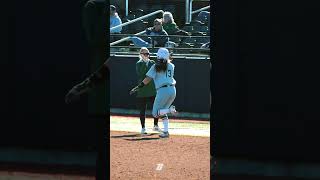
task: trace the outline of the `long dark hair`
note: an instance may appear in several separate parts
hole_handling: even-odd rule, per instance
[[[168,61],[164,59],[158,59],[156,65],[155,66],[156,72],[161,72],[161,71],[165,72],[167,69],[167,63]]]

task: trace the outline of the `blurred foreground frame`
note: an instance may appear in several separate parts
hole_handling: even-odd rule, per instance
[[[8,82],[11,86],[7,88],[8,99],[8,107],[5,112],[8,116],[3,122],[1,129],[0,169],[5,171],[9,170],[51,174],[56,173],[96,176],[96,179],[108,179],[108,139],[108,125],[109,111],[108,104],[109,98],[108,87],[109,78],[105,82],[74,104],[67,105],[64,101],[64,97],[68,90],[96,70],[108,58],[108,33],[106,29],[109,19],[106,11],[107,1],[103,0],[90,0],[86,1],[70,2],[54,3],[48,1],[36,2],[22,2],[16,5],[10,15],[9,59],[8,66],[15,75],[9,77]],[[58,31],[62,27],[66,28],[62,31]]]
[[[319,6],[310,2],[284,1],[245,1],[228,0],[224,1],[215,1],[216,10],[215,25],[215,53],[216,60],[214,66],[214,113],[216,128],[216,134],[215,138],[217,157],[217,180],[223,180],[225,176],[232,179],[320,179],[320,150],[318,145],[319,129],[319,88],[313,85],[320,75],[318,70],[319,64],[319,55],[316,41],[312,42],[315,37],[319,37],[319,27],[314,25],[319,13]],[[300,22],[298,27],[296,22]]]

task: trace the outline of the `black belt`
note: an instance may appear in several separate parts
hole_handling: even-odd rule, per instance
[[[172,84],[170,85],[164,85],[158,88],[159,89],[164,87],[175,86]]]

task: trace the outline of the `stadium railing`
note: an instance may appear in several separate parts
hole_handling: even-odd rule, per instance
[[[186,0],[186,19],[185,23],[188,24],[192,21],[192,15],[196,13],[200,12],[204,10],[210,9],[210,5],[199,9],[194,11],[192,10],[193,8],[192,9],[193,1],[195,0]],[[209,0],[204,0],[209,2],[211,1]]]
[[[170,37],[171,38],[177,38],[179,42],[175,41],[171,41],[170,42],[166,48],[171,49],[173,53],[190,54],[203,54],[209,56],[210,48],[200,48],[205,42],[206,41],[204,40],[199,41],[199,39],[207,39],[211,37],[209,36],[192,36],[172,35],[168,35],[170,41]],[[114,37],[116,36],[125,37],[118,40],[110,43],[110,52],[115,52],[120,53],[125,51],[130,54],[130,50],[135,50],[140,49],[140,47],[130,46],[131,45],[123,46],[115,46],[123,42],[128,41],[130,36],[145,37],[151,37],[152,41],[152,46],[151,48],[152,52],[155,48],[159,48],[160,47],[155,47],[153,39],[155,37],[160,37],[160,35],[143,35],[145,32],[145,30],[134,34],[111,34],[109,35]],[[132,20],[117,26],[110,28],[110,30],[112,30],[119,27],[123,27],[132,24],[141,20],[157,14],[160,13],[164,13],[164,11],[162,10],[158,10],[148,14]],[[195,13],[200,10],[204,9],[209,7],[205,7],[195,11],[192,11]],[[197,38],[198,40],[199,42],[197,42]],[[210,42],[209,40],[206,42]]]
[[[148,14],[135,19],[125,23],[119,25],[114,27],[110,28],[110,30],[113,30],[120,27],[126,26],[128,25],[136,22],[149,17],[159,13],[164,13],[164,11],[162,10],[158,10],[154,12]]]
[[[202,45],[210,41],[210,40],[207,39],[211,37],[209,36],[193,36],[171,35],[166,36],[162,35],[144,35],[122,34],[114,34],[110,36],[123,36],[126,38],[123,38],[110,44],[110,53],[123,54],[137,54],[140,48],[141,47],[134,46],[134,44],[129,41],[129,45],[117,45],[120,43],[129,40],[130,35],[131,36],[144,37],[149,37],[152,39],[156,37],[160,37],[162,36],[171,38],[173,37],[185,39],[183,40],[178,40],[181,42],[177,42],[169,41],[175,43],[175,46],[170,46],[170,44],[169,43],[168,46],[164,46],[169,49],[172,53],[191,57],[192,56],[202,56],[209,57],[210,52],[210,48],[209,47],[201,48]],[[155,41],[151,40],[153,46],[149,47],[148,47],[151,52],[156,52],[154,51],[161,47],[159,47],[155,46],[153,42]]]

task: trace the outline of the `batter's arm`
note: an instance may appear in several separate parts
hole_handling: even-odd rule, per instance
[[[152,79],[152,78],[148,76],[147,75],[143,81],[142,81],[145,85],[149,83]]]
[[[104,82],[107,76],[107,72],[108,68],[107,64],[109,60],[108,58],[104,63],[104,64],[99,67],[95,72],[90,75],[90,76],[80,83],[76,85],[70,90],[69,91],[65,97],[65,102],[68,104],[78,99],[79,99],[80,95],[81,95],[88,92],[90,90],[103,82]]]

